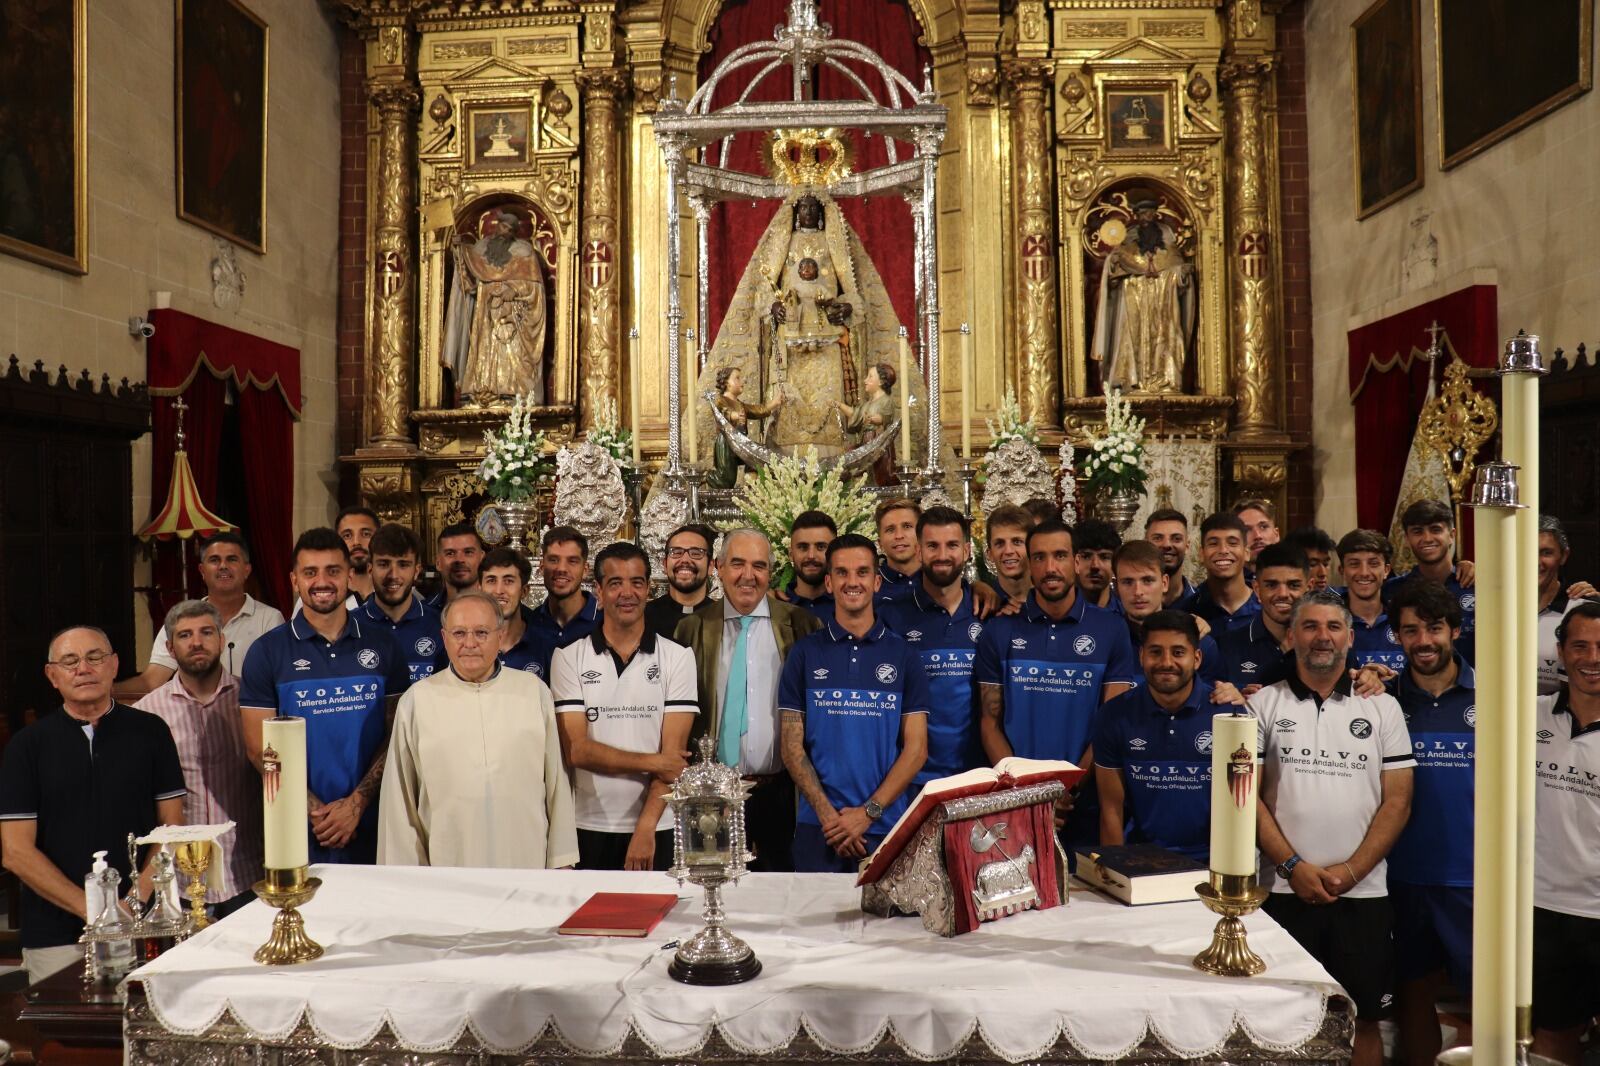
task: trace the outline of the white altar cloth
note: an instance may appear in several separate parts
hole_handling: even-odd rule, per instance
[[[1152,1033],[1183,1058],[1213,1054],[1238,1026],[1264,1049],[1291,1051],[1317,1034],[1337,984],[1277,925],[1259,913],[1247,919],[1251,945],[1269,965],[1260,978],[1226,980],[1195,971],[1189,960],[1208,943],[1216,918],[1198,902],[1130,909],[1085,890],[1073,891],[1070,906],[1013,916],[950,940],[928,933],[916,918],[878,919],[861,914],[858,891],[848,875],[751,875],[725,892],[729,927],[753,946],[765,969],[749,984],[718,988],[681,985],[667,976],[671,942],[698,929],[702,893],[659,874],[321,866],[321,891],[303,910],[308,934],[327,949],[315,962],[281,968],[256,965],[250,955],[267,937],[273,912],[258,900],[135,972],[160,1022],[174,1034],[200,1035],[229,1010],[263,1040],[286,1037],[304,1018],[329,1047],[360,1048],[386,1025],[413,1051],[448,1049],[468,1030],[491,1049],[511,1054],[530,1046],[550,1021],[574,1051],[613,1055],[633,1031],[662,1056],[693,1054],[715,1029],[741,1053],[782,1049],[802,1026],[824,1047],[838,1054],[870,1049],[888,1032],[915,1058],[941,1058],[978,1030],[996,1053],[1012,1061],[1039,1057],[1063,1035],[1088,1058],[1116,1058]],[[594,891],[676,891],[683,899],[651,936],[644,939],[562,937],[553,930]]]

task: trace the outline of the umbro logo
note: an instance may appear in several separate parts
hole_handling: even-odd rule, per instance
[[[601,673],[595,670],[589,670],[583,672],[580,676],[584,684],[593,684],[599,681],[602,677]]]
[[[305,659],[299,659],[294,661],[293,666],[296,671],[308,671],[311,667],[311,662]]]
[[[818,668],[813,673],[814,679],[821,680],[825,680],[829,675],[829,670],[826,668]]]
[[[905,635],[905,639],[910,642],[920,641],[922,637],[922,634],[920,630],[910,630]]]
[[[1296,724],[1295,721],[1286,718],[1278,720],[1274,723],[1280,730],[1288,730],[1293,729]]]
[[[1252,661],[1246,661],[1241,663],[1241,669],[1253,672],[1258,669],[1258,664]]]
[[[1128,746],[1131,750],[1138,751],[1144,750],[1147,745],[1147,741],[1143,738],[1135,738],[1129,739]]]
[[[1019,637],[1012,639],[1012,647],[1015,649],[1026,649],[1028,645],[1026,638]]]
[[[1554,738],[1555,734],[1549,730],[1541,730],[1536,734],[1541,743],[1548,742]]]

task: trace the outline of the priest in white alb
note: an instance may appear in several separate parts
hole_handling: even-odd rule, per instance
[[[529,672],[501,668],[497,655],[503,619],[495,602],[475,589],[458,595],[445,609],[441,631],[450,666],[412,686],[399,702],[381,788],[378,857],[379,864],[515,868],[558,868],[575,865],[578,855],[571,786],[562,758],[551,693],[543,681]]]

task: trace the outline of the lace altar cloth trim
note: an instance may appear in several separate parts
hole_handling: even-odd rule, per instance
[[[970,1055],[994,1061],[1116,1059],[1135,1054],[1191,1060],[1251,1047],[1264,1059],[1297,1059],[1347,1029],[1348,1017],[1328,1006],[1339,987],[1280,928],[1259,913],[1247,919],[1252,946],[1269,962],[1267,975],[1241,982],[1207,977],[1188,962],[1208,941],[1215,919],[1196,902],[1132,909],[1080,890],[1067,908],[1014,915],[950,942],[927,933],[915,919],[865,918],[849,875],[753,875],[725,894],[730,927],[754,946],[766,967],[759,980],[728,988],[689,987],[667,978],[665,944],[698,928],[698,901],[680,904],[648,940],[558,937],[553,928],[595,891],[664,891],[674,886],[664,875],[319,866],[324,887],[304,912],[308,933],[328,949],[322,959],[283,970],[256,966],[248,957],[267,935],[272,913],[258,901],[137,971],[150,1016],[141,1023],[130,1008],[129,1035],[208,1038],[224,1029],[246,1042],[281,1045],[307,1038],[315,1047],[354,1050],[378,1046],[451,1055],[466,1042],[481,1055],[523,1055],[540,1048],[599,1060],[691,1056],[726,1062],[751,1057],[787,1062],[799,1042],[818,1054],[930,1061]]]

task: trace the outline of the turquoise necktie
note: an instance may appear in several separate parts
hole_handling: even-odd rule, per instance
[[[747,660],[746,655],[748,629],[753,619],[750,614],[738,618],[739,629],[732,652],[723,700],[723,710],[717,756],[720,762],[733,768],[740,765],[742,740],[748,728]]]

